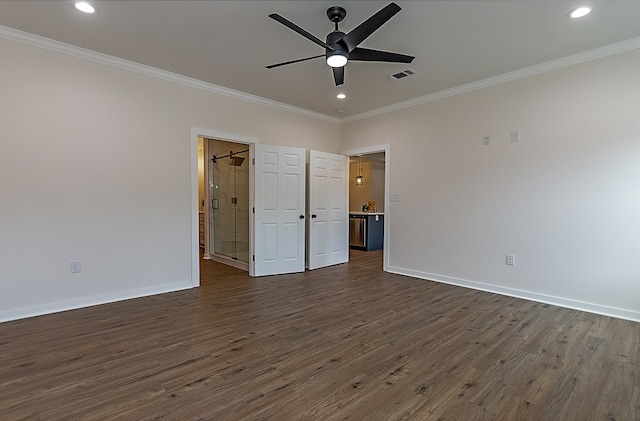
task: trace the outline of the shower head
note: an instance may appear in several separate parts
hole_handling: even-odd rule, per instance
[[[245,158],[242,157],[232,156],[230,158],[230,165],[235,166],[241,166]]]
[[[220,159],[228,157],[230,158],[230,165],[235,166],[241,166],[245,158],[236,156],[238,154],[249,152],[249,149],[246,150],[237,152],[230,151],[229,155],[217,156],[213,155],[212,160],[214,164]]]

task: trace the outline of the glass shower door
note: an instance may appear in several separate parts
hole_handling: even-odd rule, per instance
[[[214,141],[213,158],[209,160],[209,190],[211,200],[209,217],[210,231],[210,244],[209,248],[213,254],[248,263],[248,247],[249,237],[248,226],[249,214],[248,210],[249,200],[249,168],[245,160],[248,155],[246,145],[239,145],[229,151],[229,142]],[[225,153],[221,151],[222,147],[227,148]]]

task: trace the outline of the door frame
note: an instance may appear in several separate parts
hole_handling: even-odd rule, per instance
[[[364,155],[382,152],[385,152],[385,187],[384,210],[384,222],[383,245],[383,271],[388,272],[390,257],[390,250],[389,246],[391,234],[390,229],[390,221],[391,209],[389,197],[390,197],[390,180],[391,176],[390,167],[390,144],[382,144],[378,145],[375,145],[343,150],[339,153],[348,157],[360,155]]]
[[[245,263],[238,260],[234,260],[230,257],[222,254],[217,254],[211,243],[211,236],[215,234],[215,229],[212,228],[211,222],[211,209],[210,207],[212,202],[211,187],[207,185],[204,191],[205,195],[204,199],[205,207],[204,224],[205,228],[205,246],[203,260],[212,260],[232,266],[245,271],[249,271],[250,262],[248,261]],[[203,137],[205,162],[204,163],[204,178],[205,184],[209,183],[212,177],[210,166],[209,167],[214,142],[225,142],[232,143],[243,149],[251,150],[251,144],[232,142],[218,138]],[[247,203],[247,209],[251,208],[250,203],[249,184],[247,184],[246,190],[248,202]],[[251,162],[251,156],[249,152],[247,163]],[[249,168],[249,177],[251,172],[251,168]],[[250,218],[250,213],[247,218]]]
[[[249,145],[249,156],[250,161],[254,158],[254,149],[253,145],[260,142],[259,138],[244,135],[235,133],[230,133],[212,129],[200,128],[191,126],[190,131],[190,153],[191,215],[191,283],[193,287],[199,287],[200,283],[200,258],[199,235],[199,211],[198,188],[198,138],[200,137],[232,142]],[[253,200],[254,186],[250,174],[249,187],[249,207],[253,206]],[[205,227],[208,223],[208,204],[205,199]],[[249,221],[250,243],[252,240],[251,235],[253,228],[253,222],[250,216]]]

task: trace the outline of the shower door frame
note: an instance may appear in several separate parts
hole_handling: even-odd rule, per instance
[[[208,139],[208,153],[207,157],[208,179],[207,189],[211,196],[209,214],[210,219],[208,228],[210,235],[209,254],[212,259],[224,263],[239,266],[248,270],[249,234],[249,158],[249,147],[243,144],[215,139]],[[241,158],[240,165],[231,164],[228,168],[229,159],[237,156]],[[228,154],[225,152],[232,149]]]
[[[215,250],[211,250],[211,225],[210,217],[212,196],[208,185],[209,181],[209,168],[208,161],[210,153],[209,148],[209,140],[213,141],[217,140],[225,142],[230,142],[242,145],[246,145],[249,150],[247,160],[250,161],[253,154],[253,148],[255,144],[260,142],[256,139],[250,138],[240,139],[236,136],[227,133],[219,132],[210,132],[206,134],[199,133],[199,137],[203,138],[204,156],[205,161],[204,170],[204,178],[206,185],[204,191],[205,198],[204,199],[205,203],[204,207],[205,245],[203,259],[217,261],[244,270],[249,271],[249,263],[242,262],[225,256],[216,254]],[[253,228],[253,221],[250,214],[249,219],[249,232],[250,236],[249,241],[252,241],[251,235]],[[249,183],[249,195],[251,203],[251,172],[250,170]]]

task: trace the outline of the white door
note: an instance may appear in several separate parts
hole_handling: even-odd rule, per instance
[[[255,152],[254,187],[255,191],[254,236],[254,245],[251,275],[256,276],[298,272],[304,272],[305,265],[305,149],[269,145],[255,144]]]
[[[348,220],[347,156],[311,150],[309,164],[309,203],[308,222],[309,226],[308,257],[308,269],[314,269],[331,265],[347,262],[349,254],[348,245],[349,241]]]

